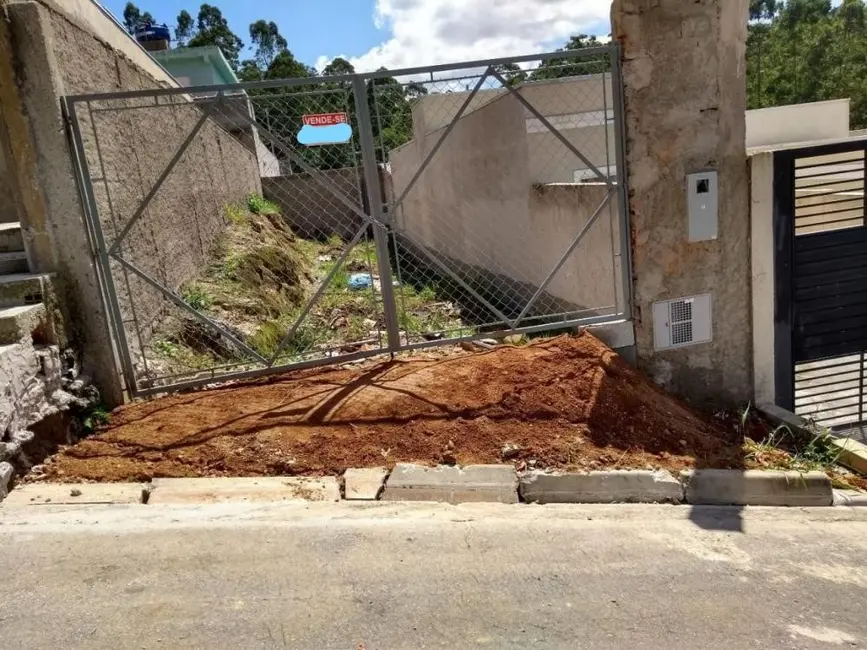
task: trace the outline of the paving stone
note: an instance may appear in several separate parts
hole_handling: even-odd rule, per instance
[[[386,469],[382,468],[348,468],[344,474],[344,491],[346,500],[376,500],[381,492],[386,477],[388,473]]]
[[[145,493],[148,489],[148,484],[138,483],[61,484],[55,483],[32,483],[19,486],[10,492],[3,505],[7,507],[16,507],[42,505],[64,505],[75,504],[79,505],[96,504],[141,504]]]
[[[248,478],[154,478],[148,504],[187,503],[247,502],[266,502],[299,500],[322,501],[340,501],[340,492],[337,479],[333,477],[315,478],[293,477],[252,477]]]
[[[831,506],[834,500],[830,478],[822,472],[809,472],[805,473],[780,471],[703,469],[681,472],[681,478],[686,486],[686,502],[696,505],[745,505],[768,506]]]
[[[397,464],[387,479],[381,500],[394,501],[432,501],[453,503],[480,502],[518,503],[517,476],[512,465],[479,465],[460,467],[452,466],[426,467],[410,464]]]
[[[532,472],[520,477],[520,494],[524,501],[543,504],[548,503],[613,503],[622,502],[637,503],[682,502],[684,495],[682,484],[668,471],[626,470],[575,473],[554,473]]]

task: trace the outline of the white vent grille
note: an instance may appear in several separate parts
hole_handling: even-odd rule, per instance
[[[659,350],[708,342],[711,340],[711,297],[709,293],[701,295],[658,302],[653,305],[653,320],[655,348]]]

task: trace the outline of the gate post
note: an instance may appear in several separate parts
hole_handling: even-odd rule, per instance
[[[383,200],[372,130],[371,117],[367,97],[367,89],[364,77],[359,75],[353,78],[353,89],[366,188],[372,220],[372,227],[377,254],[377,262],[380,279],[380,288],[388,342],[388,350],[393,353],[400,348],[400,330],[393,285],[387,232],[383,207]]]
[[[612,9],[613,36],[621,44],[625,110],[626,156],[632,248],[634,312],[638,365],[663,387],[702,403],[745,403],[752,395],[749,188],[745,143],[747,0],[615,0]],[[706,320],[702,322],[703,343],[691,344],[691,336],[669,326],[670,318],[659,317],[654,329],[654,304],[658,315],[669,314],[663,301],[702,295],[711,294],[711,337],[704,336]],[[718,211],[710,229],[689,231],[687,180],[689,173],[715,171],[718,179]],[[695,192],[710,192],[706,181],[695,181]]]

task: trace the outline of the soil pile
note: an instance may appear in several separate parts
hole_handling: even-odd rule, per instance
[[[633,468],[742,467],[741,441],[734,432],[693,411],[654,385],[593,336],[586,333],[573,337],[560,337],[521,347],[502,346],[486,352],[438,358],[410,358],[379,362],[363,368],[311,370],[262,381],[134,404],[115,411],[109,428],[57,455],[46,468],[47,480],[144,480],[154,477],[321,474],[339,474],[348,467],[391,466],[397,462],[466,464],[512,462],[521,467],[574,469]]]

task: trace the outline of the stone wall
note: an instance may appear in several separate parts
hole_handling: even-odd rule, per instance
[[[99,288],[103,279],[96,267],[75,179],[59,99],[66,95],[156,88],[177,85],[119,27],[97,11],[91,2],[35,0],[5,5],[0,46],[9,59],[0,77],[12,80],[12,86],[1,83],[0,99],[8,133],[14,133],[18,186],[26,190],[21,218],[30,257],[35,261],[35,270],[58,273],[61,300],[90,370],[111,403],[121,400],[121,386]],[[224,205],[242,202],[248,193],[261,191],[256,155],[209,119],[124,242],[123,256],[172,289],[195,276],[208,261],[208,252],[225,223]],[[171,100],[136,99],[103,101],[76,105],[96,202],[108,243],[130,218],[202,112],[188,97],[179,94]],[[137,319],[145,332],[165,312],[166,300],[135,277],[127,280],[116,266],[124,320],[130,320],[134,303]]]
[[[633,231],[634,312],[639,365],[664,387],[699,401],[747,402],[751,395],[750,248],[749,187],[745,146],[745,49],[748,0],[615,0],[612,11],[613,34],[622,47],[626,116],[627,156],[631,223]],[[708,344],[660,352],[654,350],[651,316],[653,302],[707,292],[713,295],[713,341]],[[719,173],[719,236],[715,241],[688,242],[686,191],[687,173],[715,168]]]

